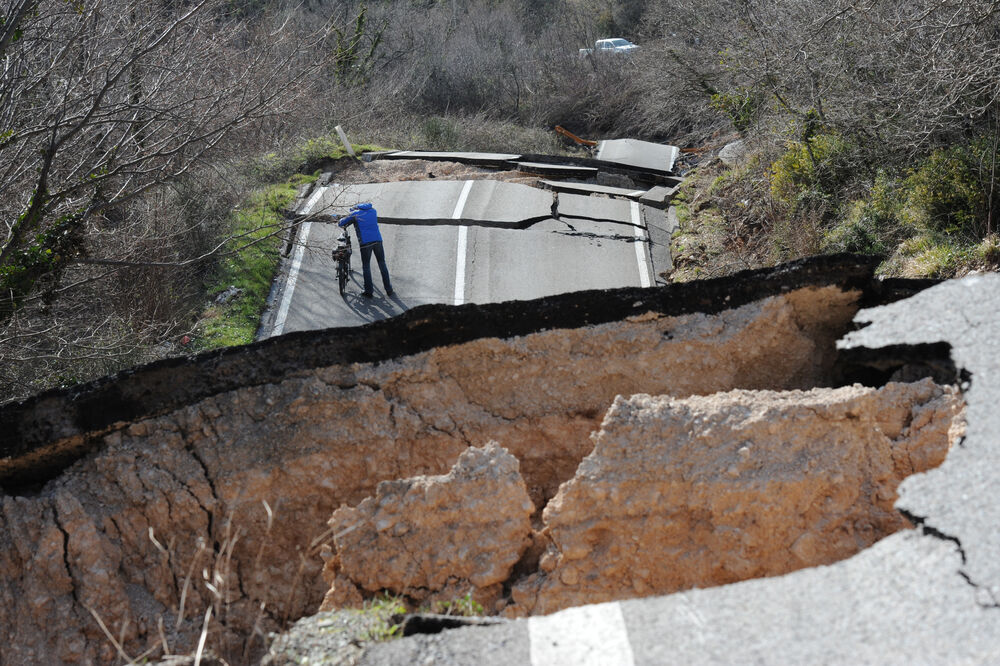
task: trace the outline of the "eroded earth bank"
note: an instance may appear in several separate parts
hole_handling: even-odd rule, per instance
[[[901,479],[939,464],[962,431],[961,402],[944,365],[906,365],[907,349],[889,350],[877,358],[838,359],[834,347],[859,307],[907,297],[924,284],[876,282],[870,264],[847,257],[828,257],[701,283],[580,294],[486,306],[423,307],[369,327],[300,333],[187,361],[163,362],[68,392],[51,393],[0,409],[2,509],[0,516],[0,660],[4,663],[111,663],[122,652],[130,656],[193,652],[205,626],[208,644],[232,663],[253,662],[263,650],[268,633],[320,608],[357,604],[386,590],[416,605],[471,596],[490,612],[514,615],[545,613],[581,603],[641,596],[773,575],[848,557],[907,524],[892,505]]]

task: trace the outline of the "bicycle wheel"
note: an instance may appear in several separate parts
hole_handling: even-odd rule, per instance
[[[348,281],[348,271],[347,262],[342,259],[338,261],[337,270],[339,293],[343,296],[345,293],[346,286]]]

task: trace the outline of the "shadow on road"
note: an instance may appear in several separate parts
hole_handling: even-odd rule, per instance
[[[390,318],[399,315],[409,309],[407,304],[396,292],[390,297],[376,287],[373,297],[369,299],[362,296],[363,286],[359,276],[352,274],[350,286],[343,296],[344,303],[363,320],[369,322]]]

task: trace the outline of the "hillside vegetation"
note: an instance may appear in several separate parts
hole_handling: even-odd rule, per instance
[[[885,274],[949,276],[998,261],[1000,209],[1000,4],[985,0],[904,0],[900,2],[681,0],[659,4],[642,0],[385,0],[375,1],[172,0],[11,0],[0,11],[0,401],[22,397],[44,388],[75,383],[147,360],[246,340],[287,228],[279,206],[323,158],[337,157],[331,128],[342,124],[358,142],[402,148],[567,151],[550,130],[557,123],[590,138],[629,136],[704,150],[682,203],[688,265],[675,279],[736,270],[818,252],[844,250],[885,256]],[[608,35],[628,38],[643,48],[628,58],[580,58],[577,51]],[[737,167],[721,167],[706,157],[736,135],[744,137],[750,153]],[[240,288],[220,307],[213,298],[239,279],[243,263],[253,288]],[[233,311],[242,324],[219,323],[220,310]]]

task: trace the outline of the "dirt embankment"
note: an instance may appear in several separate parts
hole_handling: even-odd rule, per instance
[[[130,655],[193,650],[207,617],[210,643],[237,662],[259,651],[267,632],[316,609],[327,589],[320,577],[322,547],[334,541],[324,527],[334,510],[378,495],[378,482],[447,473],[464,452],[494,439],[514,456],[539,528],[539,513],[595,446],[590,438],[616,397],[644,393],[682,397],[742,389],[794,389],[826,384],[833,360],[832,341],[847,329],[861,292],[844,286],[843,268],[824,278],[813,271],[775,273],[759,299],[726,282],[700,312],[678,313],[668,293],[650,301],[648,291],[624,290],[608,306],[630,308],[634,314],[612,321],[554,328],[551,308],[533,324],[511,314],[526,305],[443,310],[442,320],[455,315],[453,344],[426,345],[420,335],[423,311],[366,332],[425,349],[366,361],[350,359],[349,343],[339,361],[316,359],[287,371],[228,362],[226,374],[208,376],[204,386],[225,386],[244,372],[257,383],[215,392],[134,422],[103,425],[106,433],[89,436],[81,458],[37,488],[3,495],[0,513],[0,622],[4,663],[110,662],[116,655],[115,641]],[[536,329],[502,338],[468,335],[486,320]],[[245,364],[260,358],[284,358],[277,342],[246,351]],[[562,312],[586,311],[594,299],[585,294],[558,301]],[[133,410],[148,409],[136,377],[130,378]],[[709,292],[699,285],[690,297],[695,304]],[[302,346],[308,335],[279,343]],[[12,457],[5,468],[24,471]]]
[[[341,507],[330,520],[335,542],[323,576],[332,584],[321,610],[362,605],[363,600],[386,590],[423,606],[468,597],[490,611],[513,616],[550,613],[573,606],[725,584],[838,562],[909,524],[893,507],[901,480],[939,465],[963,432],[962,403],[955,390],[927,379],[911,384],[891,383],[880,389],[853,387],[782,392],[741,390],[680,399],[639,395],[615,400],[593,440],[596,446],[543,510],[542,530],[533,532],[528,518],[534,507],[528,502],[516,459],[495,442],[465,451],[449,475],[380,483],[376,495],[354,508]]]

